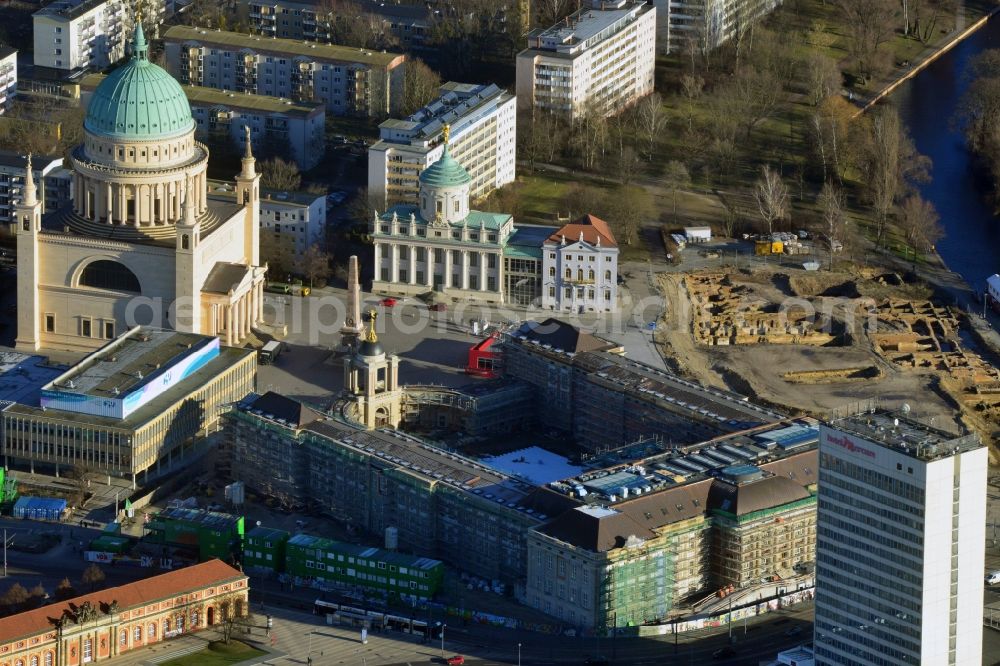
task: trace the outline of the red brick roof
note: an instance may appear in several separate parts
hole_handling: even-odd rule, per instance
[[[582,233],[584,241],[595,246],[600,238],[600,246],[609,247],[617,247],[617,243],[607,222],[595,216],[588,214],[576,221],[565,225],[548,238],[548,242],[561,243],[564,236],[567,243],[577,242],[580,238]]]
[[[109,588],[6,617],[0,619],[0,643],[53,630],[55,621],[64,616],[65,612],[88,601],[99,611],[103,605],[116,601],[121,610],[137,607],[216,585],[238,580],[247,576],[217,558],[206,562],[175,570],[121,586]]]

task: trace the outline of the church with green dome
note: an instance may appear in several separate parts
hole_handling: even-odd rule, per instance
[[[419,177],[419,205],[400,204],[374,216],[370,228],[374,249],[374,268],[373,293],[402,296],[435,294],[449,299],[494,304],[504,303],[504,250],[515,229],[511,215],[470,210],[471,174],[449,153],[449,129],[445,126],[443,154],[438,160],[422,171]]]
[[[220,337],[226,345],[241,344],[261,319],[265,270],[259,258],[259,181],[249,135],[240,173],[235,178],[236,199],[211,197],[207,183],[208,149],[194,138],[196,125],[184,90],[171,75],[148,59],[148,46],[141,25],[136,24],[130,58],[102,81],[89,102],[84,122],[84,140],[71,153],[73,205],[43,215],[33,183],[28,178],[23,202],[16,209],[16,238],[18,258],[17,348],[29,351],[44,349],[83,351],[96,349],[135,325],[149,325]]]

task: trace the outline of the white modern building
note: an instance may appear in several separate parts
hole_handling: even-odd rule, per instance
[[[404,120],[390,119],[380,123],[380,140],[371,146],[368,153],[368,190],[383,206],[401,203],[417,204],[420,173],[443,155],[442,131],[446,123],[451,129],[449,150],[471,175],[470,195],[474,201],[515,180],[516,116],[516,98],[494,84],[469,84],[450,82],[441,86],[441,96]]]
[[[17,92],[17,51],[11,48],[0,46],[0,115],[2,115],[11,108]]]
[[[696,48],[705,51],[717,48],[740,33],[746,34],[754,23],[767,15],[781,4],[781,0],[654,0],[658,14],[658,38],[659,48],[663,53],[676,52],[686,47],[684,43],[692,39]]]
[[[288,248],[291,254],[290,261],[295,262],[299,260],[309,247],[322,241],[326,219],[326,196],[299,192],[276,192],[264,191],[260,204],[261,240],[264,247],[273,240],[277,244]]]
[[[56,211],[71,200],[71,173],[63,167],[62,157],[46,156],[33,156],[32,169],[37,190],[41,195],[42,211]],[[27,156],[7,151],[0,151],[0,223],[8,224],[14,221],[14,210],[23,200]]]
[[[135,15],[131,3],[121,0],[56,0],[33,14],[33,55],[35,67],[69,73],[84,70],[101,70],[126,57],[126,44],[133,28]],[[166,12],[166,2],[161,0],[143,3],[144,21],[147,25],[161,22]]]
[[[297,268],[296,264],[309,246],[323,240],[327,208],[326,195],[303,192],[262,190],[259,209],[260,223],[260,241],[262,262],[270,264],[275,261],[282,268],[290,270]],[[208,185],[212,196],[220,198],[230,198],[235,203],[235,191],[231,182],[211,180]]]
[[[412,296],[435,292],[445,298],[483,303],[504,303],[504,249],[515,228],[510,214],[475,211],[469,209],[469,191],[473,178],[449,152],[448,129],[444,129],[444,154],[420,175],[420,205],[395,205],[373,220],[371,230],[374,248],[374,266],[373,293]]]
[[[542,308],[574,312],[597,311],[616,311],[618,291],[618,262],[619,248],[607,222],[588,213],[577,221],[566,224],[548,238],[542,247]]]
[[[656,7],[639,0],[585,0],[583,7],[555,26],[529,33],[527,49],[518,54],[516,61],[516,92],[519,108],[524,110],[537,109],[560,115],[572,122],[591,110],[611,116],[653,91],[656,39]]]
[[[868,665],[977,666],[982,663],[985,534],[988,452],[975,435],[955,436],[915,422],[902,412],[895,414],[874,408],[833,421],[821,428],[819,450],[815,630],[815,656],[817,665]]]
[[[256,147],[277,146],[288,149],[291,157],[302,170],[312,169],[322,158],[325,151],[325,105],[318,103],[298,102],[262,95],[228,92],[200,86],[184,86],[184,91],[190,105],[192,114],[197,124],[196,137],[203,140],[227,138],[242,152],[245,148],[247,126],[251,131],[251,141]],[[104,78],[104,74],[88,74],[79,83],[81,104],[85,106],[93,92]]]
[[[405,55],[288,39],[281,39],[175,25],[168,29],[163,37],[168,70],[184,84],[200,86],[241,93],[265,95],[298,101],[324,103],[331,114],[382,118],[396,111],[402,104]]]

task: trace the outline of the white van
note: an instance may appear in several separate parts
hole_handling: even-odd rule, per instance
[[[989,572],[985,577],[985,583],[988,585],[994,585],[1000,583],[1000,570],[996,571]]]

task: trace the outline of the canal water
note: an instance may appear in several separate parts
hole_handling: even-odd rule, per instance
[[[992,20],[896,90],[891,96],[919,151],[931,158],[933,165],[933,181],[921,187],[924,198],[933,203],[939,213],[946,236],[938,243],[937,249],[948,267],[959,274],[978,291],[983,291],[987,276],[1000,272],[1000,220],[995,216],[985,196],[987,186],[975,178],[972,165],[972,156],[966,149],[961,133],[952,129],[951,122],[960,99],[968,86],[964,76],[967,63],[984,50],[1000,47],[1000,15]]]

